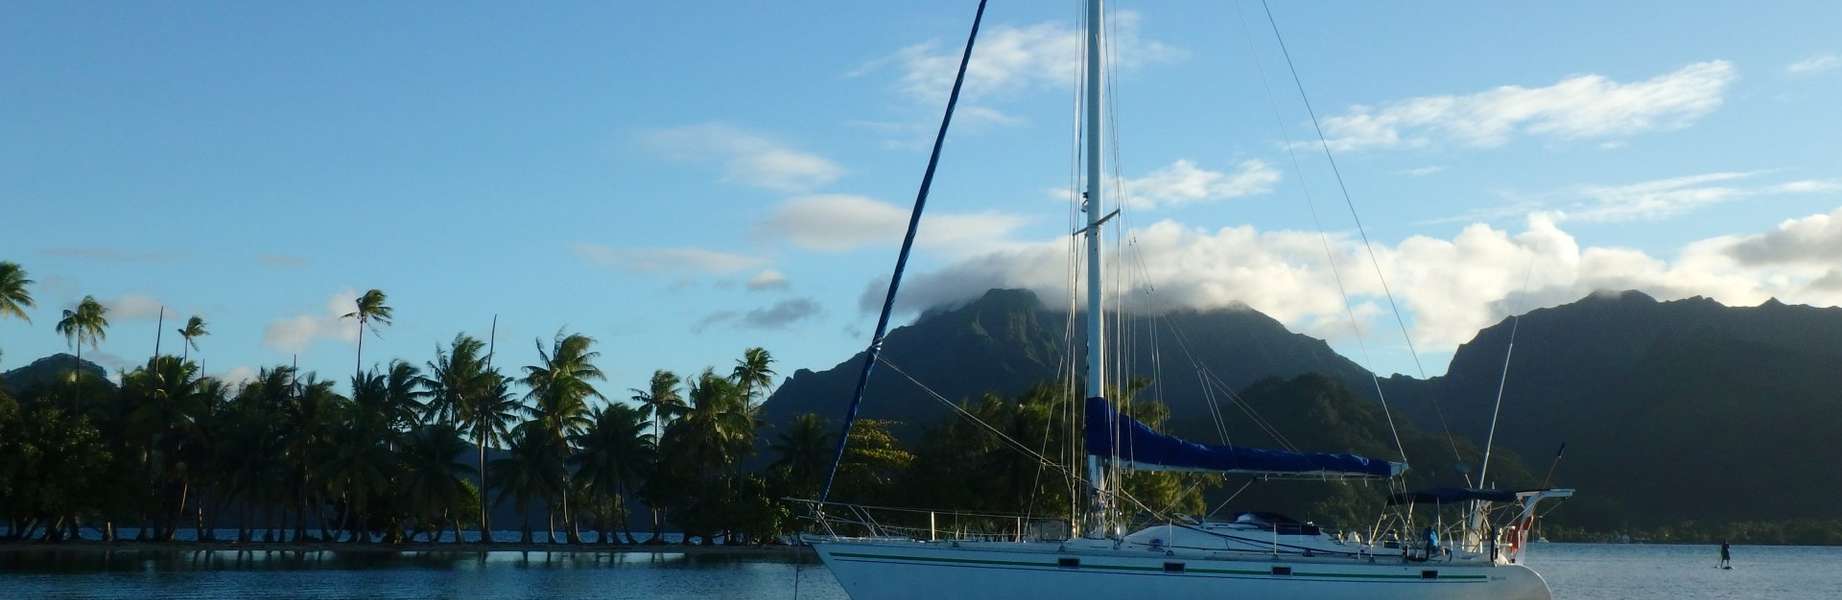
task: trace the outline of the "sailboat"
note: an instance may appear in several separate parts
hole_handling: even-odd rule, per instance
[[[1018,516],[1013,531],[973,533],[951,524],[940,528],[936,512],[926,512],[926,528],[875,518],[873,508],[830,502],[828,496],[886,332],[893,304],[986,7],[981,0],[880,316],[848,410],[832,468],[819,498],[809,502],[813,527],[799,539],[813,549],[846,592],[855,600],[1069,598],[1420,599],[1548,600],[1552,596],[1543,578],[1525,564],[1528,531],[1541,501],[1572,496],[1569,489],[1500,490],[1465,487],[1411,492],[1398,488],[1407,464],[1351,454],[1314,453],[1197,443],[1161,433],[1122,411],[1107,399],[1101,244],[1104,221],[1101,191],[1103,12],[1100,0],[1085,2],[1084,158],[1086,227],[1074,233],[1085,241],[1085,398],[1080,436],[1086,464],[1067,469],[1083,490],[1085,509],[1060,532],[1028,525]],[[1341,534],[1271,513],[1243,513],[1223,522],[1170,516],[1135,531],[1125,531],[1121,472],[1136,470],[1215,474],[1259,478],[1389,482],[1392,503],[1409,507],[1386,533],[1379,526],[1368,535]],[[1412,506],[1463,507],[1466,518],[1413,532]]]

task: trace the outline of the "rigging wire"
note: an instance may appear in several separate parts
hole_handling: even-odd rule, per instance
[[[1355,314],[1348,290],[1335,257],[1329,237],[1316,208],[1316,203],[1291,136],[1287,133],[1257,48],[1253,42],[1253,36],[1238,0],[1234,6],[1252,62],[1256,68],[1276,130],[1281,137],[1296,179],[1303,195],[1334,281],[1347,318],[1365,364],[1374,365],[1360,322]],[[1379,377],[1373,370],[1369,370],[1369,375],[1403,463],[1410,464]]]
[[[1508,374],[1521,315],[1512,310],[1512,329],[1509,336],[1491,421],[1478,481],[1478,486],[1487,486],[1487,475],[1491,451],[1494,444],[1494,438],[1507,381]],[[1532,277],[1534,262],[1534,256],[1532,254],[1524,275],[1523,290],[1525,294]]]
[[[874,334],[865,353],[865,357],[836,447],[835,454],[819,496],[821,508],[828,496],[847,447],[850,432],[859,412],[867,383],[880,353],[905,266],[908,261],[954,111],[958,101],[988,0],[980,0],[947,103],[917,195],[892,275]]]
[[[1360,218],[1320,123],[1278,26],[1268,0],[1260,0],[1265,13],[1301,99],[1306,109],[1342,196],[1356,226],[1365,251],[1375,271],[1420,379],[1425,380],[1427,376],[1396,300],[1388,284],[1372,245]],[[1437,396],[1433,394],[1432,401],[1455,459],[1463,462]],[[1470,484],[1468,471],[1464,478]]]
[[[1086,479],[1077,474],[1074,469],[1065,468],[1048,460],[1045,456],[1035,453],[1026,445],[953,402],[886,359],[878,357],[878,362],[904,378],[935,400],[951,408],[960,415],[972,421],[993,434],[1014,449],[1025,453],[1066,473],[1080,483],[1088,483]],[[1121,487],[1109,492],[1130,501],[1144,512],[1163,518],[1165,514],[1150,507]]]

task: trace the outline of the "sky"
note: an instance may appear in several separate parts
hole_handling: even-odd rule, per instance
[[[396,319],[363,344],[366,365],[400,357],[421,364],[458,332],[495,340],[501,366],[527,365],[558,331],[594,336],[612,397],[658,370],[727,369],[747,346],[768,347],[782,372],[828,368],[866,344],[975,3],[889,2],[220,4],[19,2],[0,23],[0,259],[20,263],[35,281],[31,322],[0,319],[0,369],[69,348],[53,330],[61,310],[92,294],[111,308],[109,336],[91,356],[112,370],[133,366],[154,352],[158,313],[167,313],[162,350],[177,352],[176,321],[201,314],[212,330],[193,353],[208,373],[236,379],[290,360],[343,382],[355,363],[356,324],[338,318],[363,289],[385,289]],[[1122,206],[1108,262],[1130,310],[1252,306],[1379,372],[1436,375],[1476,330],[1523,311],[1576,300],[1597,290],[1638,289],[1664,299],[1707,295],[1730,305],[1842,303],[1842,47],[1842,10],[1827,2],[1545,4],[1276,2],[1272,13],[1299,75],[1295,83],[1260,3],[1123,1],[1109,4],[1109,123],[1105,203]],[[1000,286],[1034,288],[1050,306],[1067,306],[1079,45],[1077,2],[992,2],[922,224],[899,319]]]

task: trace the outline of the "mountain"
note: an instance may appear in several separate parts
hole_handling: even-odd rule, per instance
[[[79,361],[72,354],[58,353],[38,359],[25,366],[0,374],[0,383],[8,392],[17,395],[34,388],[56,382],[61,378],[66,377],[74,365],[79,365],[83,372],[99,380],[107,381],[107,371],[101,366],[87,360]]]
[[[913,323],[889,332],[881,357],[902,372],[880,364],[867,389],[861,416],[900,422],[897,432],[908,438],[951,411],[917,383],[924,384],[946,401],[974,400],[987,393],[1011,396],[1037,384],[1066,378],[1067,341],[1079,339],[1080,315],[1046,307],[1031,291],[999,289],[966,304],[927,311]],[[1157,317],[1109,321],[1124,349],[1128,373],[1164,374],[1139,396],[1164,400],[1182,431],[1213,422],[1206,394],[1193,364],[1200,363],[1230,389],[1238,390],[1262,379],[1316,373],[1356,390],[1373,390],[1368,371],[1336,353],[1321,340],[1288,331],[1282,324],[1254,310],[1244,308],[1203,311],[1180,311]],[[842,415],[866,354],[860,353],[824,371],[798,370],[765,401],[760,418],[773,425],[810,411],[829,418]]]
[[[1425,429],[1437,428],[1441,410],[1455,434],[1478,441],[1486,438],[1512,326],[1517,329],[1497,436],[1498,444],[1545,463],[1561,443],[1569,444],[1554,481],[1584,490],[1568,509],[1567,521],[1595,528],[1652,527],[1688,520],[1735,521],[1835,518],[1841,513],[1829,499],[1842,495],[1842,478],[1833,477],[1842,454],[1834,440],[1842,428],[1842,309],[1787,305],[1773,300],[1754,307],[1727,307],[1705,297],[1663,302],[1637,292],[1595,294],[1570,304],[1537,310],[1485,329],[1457,350],[1447,374],[1424,382],[1397,376],[1383,382],[1391,401]]]
[[[1704,297],[1662,302],[1639,292],[1595,293],[1570,304],[1540,309],[1486,328],[1457,350],[1446,375],[1423,380],[1398,375],[1382,381],[1413,467],[1413,485],[1460,483],[1453,463],[1476,464],[1487,436],[1511,330],[1517,329],[1492,459],[1491,484],[1507,487],[1540,484],[1559,445],[1568,444],[1550,483],[1581,490],[1555,517],[1556,525],[1593,530],[1658,530],[1691,522],[1713,524],[1842,521],[1831,498],[1842,497],[1842,478],[1834,477],[1842,449],[1842,308],[1815,308],[1770,301],[1755,307],[1729,307]],[[1361,452],[1396,459],[1368,372],[1315,339],[1288,331],[1278,322],[1250,309],[1177,312],[1163,317],[1127,319],[1121,339],[1130,373],[1162,374],[1141,396],[1162,399],[1172,410],[1166,428],[1189,439],[1281,447],[1279,438],[1253,422],[1256,415],[1299,449]],[[1067,311],[1047,308],[1030,292],[997,289],[972,302],[930,311],[889,335],[883,357],[951,402],[991,392],[1010,396],[1038,383],[1060,381],[1067,340],[1081,339]],[[825,371],[799,370],[767,400],[761,415],[771,425],[810,411],[835,421],[841,415],[863,359],[862,353]],[[901,374],[880,366],[866,393],[863,416],[901,421],[908,436],[946,417],[948,408]],[[1247,414],[1217,394],[1204,394],[1194,363],[1241,394]],[[1276,507],[1297,497],[1280,491],[1269,496]],[[1239,503],[1262,496],[1257,485]]]

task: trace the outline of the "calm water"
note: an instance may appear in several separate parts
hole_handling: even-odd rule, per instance
[[[795,566],[783,558],[588,553],[386,554],[183,552],[67,552],[35,551],[0,552],[0,595],[9,598],[482,598],[505,599],[528,598],[794,598]],[[1597,545],[1548,544],[1535,546],[1531,562],[1547,578],[1559,599],[1580,600],[1760,598],[1793,600],[1842,598],[1842,548],[1790,547],[1735,547],[1735,570],[1715,570],[1716,548],[1706,546]],[[833,600],[846,598],[824,568],[809,564],[798,568],[800,600]]]

